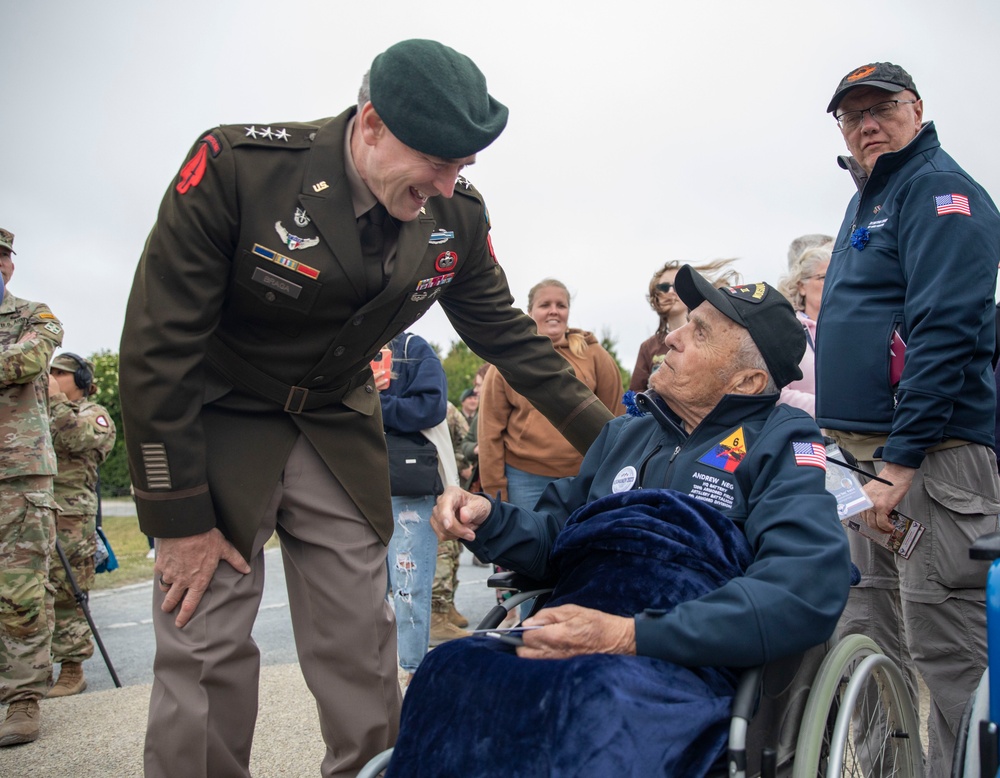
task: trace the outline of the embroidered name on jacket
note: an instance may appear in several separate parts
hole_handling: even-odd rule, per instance
[[[689,493],[691,497],[710,504],[725,510],[732,509],[735,503],[735,483],[723,477],[699,472],[692,473],[693,484]]]

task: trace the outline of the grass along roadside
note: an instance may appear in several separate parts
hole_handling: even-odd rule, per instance
[[[133,515],[102,515],[102,526],[119,563],[119,567],[112,572],[96,574],[92,591],[116,588],[121,586],[148,581],[152,579],[155,560],[147,558],[149,547],[147,539],[140,529],[137,517]],[[277,536],[273,535],[264,548],[276,547],[278,543]]]

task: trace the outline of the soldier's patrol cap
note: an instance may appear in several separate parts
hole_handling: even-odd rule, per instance
[[[7,230],[0,228],[0,248],[6,248],[10,250],[12,254],[16,254],[13,249],[14,234]]]
[[[395,44],[375,58],[370,69],[370,98],[374,107],[391,132],[404,144],[422,153],[447,159],[459,159],[473,155],[492,143],[505,128],[509,110],[488,94],[485,76],[470,58],[436,41],[423,39],[410,39]]]
[[[876,62],[858,67],[843,78],[838,86],[836,91],[827,108],[828,113],[834,112],[845,94],[852,89],[863,86],[874,87],[895,93],[905,90],[911,91],[920,98],[912,78],[902,67],[889,62]]]
[[[747,330],[761,354],[776,385],[780,388],[803,377],[799,364],[806,350],[806,339],[803,327],[787,299],[767,283],[752,283],[728,288],[718,289],[689,265],[684,265],[677,271],[674,287],[679,297],[691,311],[706,301],[724,315]]]
[[[73,373],[82,367],[89,371],[92,377],[95,371],[93,363],[91,361],[79,356],[68,352],[64,352],[54,357],[51,362],[51,368],[62,370],[68,372]]]

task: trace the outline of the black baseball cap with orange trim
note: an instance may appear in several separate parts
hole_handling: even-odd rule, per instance
[[[874,87],[895,93],[905,90],[910,90],[920,98],[912,78],[902,67],[888,62],[877,62],[858,67],[842,79],[827,109],[828,114],[834,112],[845,94],[853,88],[864,86]]]

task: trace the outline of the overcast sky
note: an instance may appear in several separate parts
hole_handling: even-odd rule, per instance
[[[160,201],[201,132],[220,123],[273,124],[336,115],[354,101],[360,78],[375,55],[401,38],[433,37],[471,56],[485,73],[491,93],[511,110],[507,129],[468,173],[490,205],[494,246],[521,306],[532,283],[551,275],[564,281],[574,294],[569,324],[616,337],[621,361],[631,370],[639,343],[655,329],[656,319],[643,299],[649,276],[664,261],[736,257],[744,280],[778,282],[791,238],[806,232],[836,232],[854,187],[835,161],[844,143],[825,107],[842,75],[875,59],[897,62],[910,72],[925,102],[924,117],[936,122],[943,147],[996,198],[1000,197],[999,106],[994,87],[1000,71],[1000,5],[992,0],[847,2],[707,1],[695,3],[558,1],[354,3],[314,0],[117,1],[0,0],[0,116],[3,124],[0,226],[16,233],[15,295],[47,302],[66,327],[64,348],[86,354],[103,348],[117,351],[132,275]],[[411,329],[446,350],[456,336],[437,307]]]

